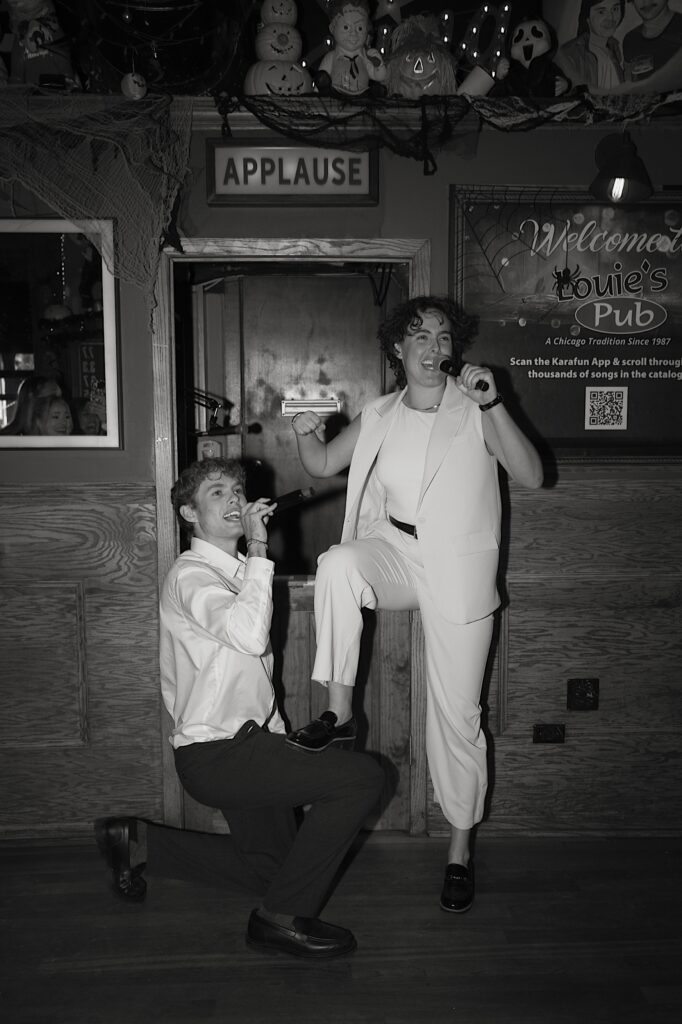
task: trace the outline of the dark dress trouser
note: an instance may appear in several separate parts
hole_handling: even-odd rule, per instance
[[[316,918],[327,898],[335,873],[364,820],[377,801],[383,782],[383,771],[369,755],[330,748],[313,754],[288,746],[283,735],[265,732],[254,722],[247,723],[233,739],[191,744],[175,749],[175,764],[183,787],[190,796],[204,805],[220,809],[230,828],[230,835],[202,833],[151,825],[147,829],[147,866],[149,873],[221,885],[230,884],[260,895],[267,911]],[[298,830],[293,808],[310,805]]]

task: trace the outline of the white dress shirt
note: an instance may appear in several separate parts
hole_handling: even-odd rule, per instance
[[[272,680],[273,659],[269,640],[272,612],[272,583],[275,565],[270,559],[233,557],[212,544],[193,537],[190,549],[179,556],[164,581],[160,604],[160,666],[162,697],[175,725],[170,741],[175,748],[195,742],[231,739],[250,718],[262,726],[267,720],[269,731],[285,733],[284,724],[276,708]]]

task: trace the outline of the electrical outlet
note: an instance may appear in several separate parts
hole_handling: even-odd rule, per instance
[[[544,724],[535,724],[533,727],[533,743],[565,743],[565,724]]]
[[[570,710],[587,711],[598,709],[599,703],[599,678],[572,678],[567,681],[567,707]]]

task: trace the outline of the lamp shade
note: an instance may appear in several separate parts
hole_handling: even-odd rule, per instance
[[[644,163],[638,155],[636,148],[628,133],[608,137],[598,146],[595,155],[600,170],[590,186],[590,192],[599,200],[615,203],[626,203],[644,200],[652,195],[653,187]],[[599,159],[599,151],[607,143],[604,157]]]

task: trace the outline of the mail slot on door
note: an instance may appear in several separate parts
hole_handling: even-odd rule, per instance
[[[333,398],[326,398],[324,399],[283,399],[281,402],[281,408],[282,416],[287,417],[294,417],[298,412],[312,411],[316,412],[320,417],[326,417],[341,411],[341,400]]]

